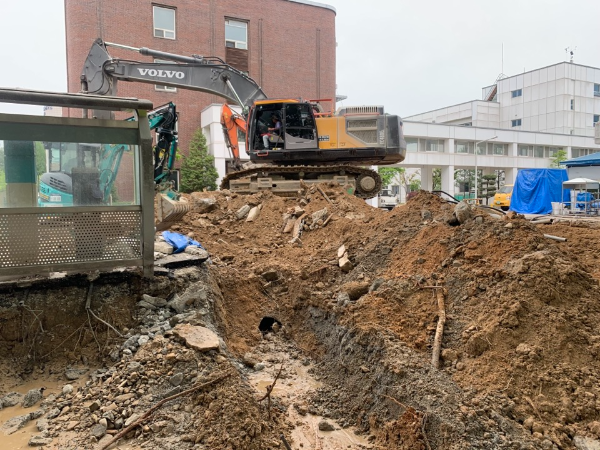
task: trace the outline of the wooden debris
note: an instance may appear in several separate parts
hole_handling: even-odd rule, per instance
[[[444,296],[444,290],[437,290],[436,293],[437,293],[438,315],[439,317],[434,340],[432,356],[432,365],[435,369],[439,369],[439,362],[444,326],[446,319]]]
[[[565,238],[548,234],[544,234],[543,236],[549,239],[550,239],[561,242],[565,242],[568,240]]]

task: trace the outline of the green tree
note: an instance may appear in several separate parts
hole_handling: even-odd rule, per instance
[[[382,180],[382,186],[389,186],[393,184],[397,185],[401,184],[400,176],[404,173],[405,169],[401,167],[381,167],[377,170]]]
[[[190,143],[188,156],[183,156],[183,160],[180,171],[181,177],[181,192],[188,193],[206,190],[217,190],[216,181],[219,176],[214,164],[214,157],[208,153],[205,137],[200,129],[197,129],[192,138]]]
[[[563,161],[567,160],[567,153],[564,149],[560,149],[555,153],[553,157],[550,158],[551,162],[550,163],[550,168],[560,168]]]
[[[405,169],[399,176],[406,195],[410,192],[414,191],[419,190],[421,185],[420,179],[420,171],[418,170],[409,173]]]
[[[432,176],[433,190],[441,190],[442,184],[441,168],[434,168],[432,171]]]

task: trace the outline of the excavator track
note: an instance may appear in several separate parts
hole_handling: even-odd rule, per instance
[[[306,185],[323,182],[336,182],[341,185],[347,185],[352,187],[352,191],[357,197],[367,199],[377,196],[381,188],[381,178],[376,171],[363,167],[343,165],[325,166],[300,165],[294,166],[270,165],[266,164],[244,169],[229,174],[221,181],[221,188],[244,194],[250,194],[270,189],[275,195],[286,196],[295,196],[300,188]]]

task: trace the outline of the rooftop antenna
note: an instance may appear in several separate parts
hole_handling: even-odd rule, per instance
[[[571,47],[567,47],[566,49],[565,47],[565,51],[570,58],[570,63],[573,63],[574,58],[574,54],[577,48],[578,47],[576,47],[572,49]]]

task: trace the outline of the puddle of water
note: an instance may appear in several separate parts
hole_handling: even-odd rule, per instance
[[[318,448],[322,450],[342,450],[361,448],[370,448],[369,443],[361,437],[354,434],[354,428],[342,429],[336,425],[336,430],[327,432],[318,430],[318,425],[322,417],[309,414],[303,416],[299,414],[293,406],[294,401],[309,392],[313,391],[323,384],[315,380],[308,371],[310,367],[305,366],[294,360],[288,360],[286,364],[286,372],[290,374],[287,378],[278,380],[272,393],[273,397],[286,398],[291,404],[288,410],[288,420],[296,425],[291,434],[293,440],[290,444],[293,450]],[[261,371],[250,376],[250,383],[260,395],[265,395],[267,385],[273,384],[274,374]],[[328,422],[333,423],[329,418]]]
[[[27,423],[27,425],[11,435],[7,435],[0,431],[1,450],[18,450],[31,449],[28,444],[30,438],[35,435],[40,434],[36,426],[37,419]],[[62,391],[62,387],[66,384],[71,384],[75,387],[84,383],[84,376],[78,380],[69,382],[62,380],[32,380],[7,389],[5,393],[14,392],[25,394],[30,390],[45,387],[44,398],[52,394],[58,395]],[[38,409],[40,402],[29,408],[23,408],[19,405],[4,408],[0,410],[0,427],[8,420],[16,416],[25,415]]]

